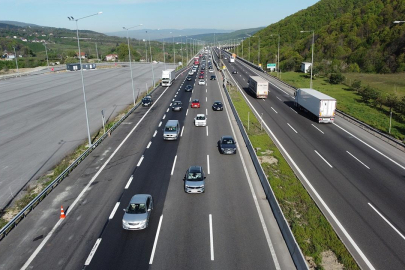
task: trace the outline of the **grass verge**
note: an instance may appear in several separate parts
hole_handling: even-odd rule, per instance
[[[327,266],[326,262],[325,254],[333,253],[338,262],[335,269],[359,269],[358,265],[336,234],[331,226],[307,192],[267,133],[261,129],[260,122],[256,119],[240,93],[235,87],[231,87],[229,91],[234,105],[241,119],[254,148],[258,149],[257,154],[265,173],[292,231],[311,269],[322,269]],[[248,127],[248,114],[250,115],[249,128]]]

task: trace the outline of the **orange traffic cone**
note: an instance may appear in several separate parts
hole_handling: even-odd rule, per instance
[[[66,217],[63,209],[63,206],[61,206],[61,212],[60,219],[64,219]]]

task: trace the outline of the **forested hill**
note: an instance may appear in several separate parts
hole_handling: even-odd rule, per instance
[[[405,24],[394,24],[393,21],[400,20],[405,20],[405,0],[322,0],[312,6],[298,12],[258,32],[251,40],[251,60],[257,62],[258,35],[260,38],[260,62],[265,65],[276,61],[277,45],[277,38],[280,33],[280,68],[285,71],[298,69],[302,61],[311,61],[311,55],[312,33],[300,33],[301,30],[315,31],[314,68],[322,72],[355,71],[386,73],[405,71]],[[246,55],[249,41],[244,40],[244,55]]]

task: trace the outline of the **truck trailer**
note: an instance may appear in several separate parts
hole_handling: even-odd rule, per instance
[[[316,117],[318,123],[333,123],[335,118],[336,103],[336,99],[313,89],[297,89],[294,94],[295,98],[295,104],[300,110],[304,110],[309,112]]]
[[[264,79],[259,76],[250,76],[248,82],[249,86],[249,90],[255,98],[267,98],[268,96],[268,87],[269,89],[268,81]]]
[[[175,69],[165,69],[167,70],[162,70],[162,81],[161,85],[164,86],[171,86],[173,81],[175,78]]]

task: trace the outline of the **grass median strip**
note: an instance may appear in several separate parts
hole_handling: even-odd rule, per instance
[[[240,93],[235,87],[229,87],[228,89],[235,107],[251,141],[271,186],[294,235],[311,269],[359,269],[358,265],[336,234],[331,226],[307,192],[267,133],[261,129],[260,121],[257,120]]]

